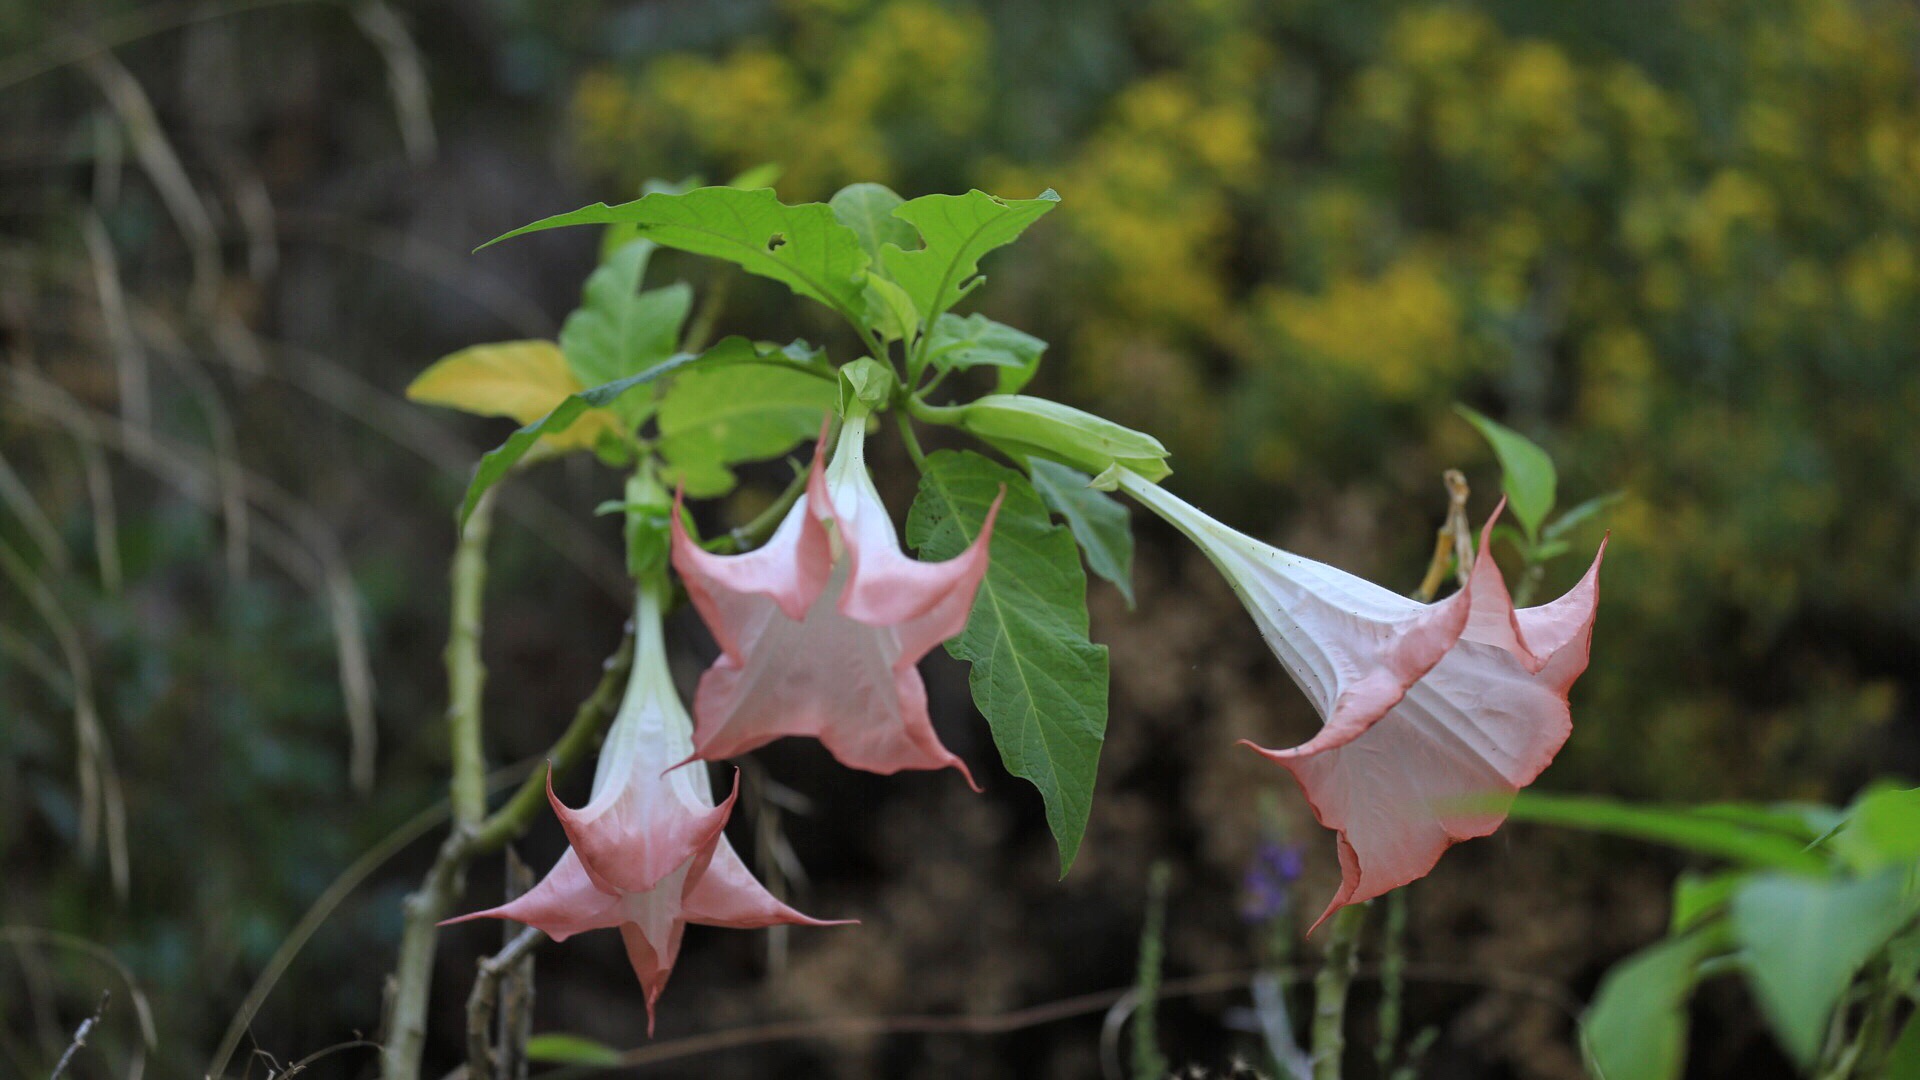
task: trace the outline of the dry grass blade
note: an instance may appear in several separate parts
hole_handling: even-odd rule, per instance
[[[255,546],[316,595],[326,607],[334,636],[350,738],[350,775],[362,791],[371,786],[376,747],[371,666],[359,618],[358,597],[338,543],[316,513],[268,481],[243,470],[240,478],[250,499],[288,522],[262,520],[255,532]],[[17,404],[60,425],[97,439],[123,452],[129,459],[173,483],[185,495],[211,510],[219,505],[213,480],[217,466],[206,461],[205,451],[176,444],[81,405],[53,383],[23,368],[12,371]]]
[[[0,501],[10,507],[47,564],[64,573],[69,563],[64,543],[52,521],[4,456],[0,454]]]
[[[158,1046],[157,1030],[149,1000],[130,970],[112,951],[96,942],[67,932],[37,927],[8,925],[0,927],[0,939],[17,945],[59,948],[81,953],[113,970],[126,986],[133,1005],[143,1047],[150,1051]]]
[[[552,338],[557,330],[543,310],[482,269],[465,253],[343,215],[309,212],[287,212],[279,217],[282,238],[366,256],[404,269],[459,294],[498,319],[503,326],[522,338]]]
[[[387,69],[388,82],[403,143],[409,160],[416,166],[429,164],[437,154],[437,140],[431,116],[429,85],[417,46],[399,16],[382,0],[365,0],[352,8],[354,20],[380,53]]]
[[[390,440],[450,475],[464,476],[472,467],[476,452],[421,408],[366,381],[343,364],[324,355],[284,343],[265,342],[278,361],[266,371]],[[576,517],[568,514],[536,491],[515,488],[503,497],[502,511],[523,524],[611,598],[624,601],[631,588],[621,559]]]
[[[317,898],[284,939],[255,980],[232,1019],[204,1075],[221,1078],[258,1011],[289,966],[320,927],[357,887],[391,858],[446,820],[450,806],[444,798],[406,821],[344,869]]]
[[[0,61],[0,91],[73,63],[83,63],[99,53],[168,30],[257,10],[315,2],[319,0],[238,0],[224,4],[184,3],[165,8],[154,7],[139,9],[102,24],[92,39],[71,37],[38,49],[28,50]]]
[[[112,487],[111,471],[104,454],[95,441],[76,437],[75,442],[80,454],[93,514],[93,530],[96,556],[103,589],[110,594],[117,594],[123,586],[123,572],[120,550],[117,510]]]
[[[82,231],[90,262],[103,321],[107,331],[118,382],[120,411],[130,423],[145,428],[152,423],[151,378],[146,356],[131,326],[114,248],[99,215],[90,211],[83,218]]]
[[[220,241],[207,210],[158,119],[150,100],[135,77],[108,51],[97,51],[83,57],[81,63],[99,87],[122,124],[142,168],[156,188],[181,233],[189,251],[193,274],[192,299],[195,310],[208,314],[215,309],[221,275]]]
[[[82,860],[89,860],[104,826],[110,873],[117,894],[124,899],[128,894],[129,863],[123,790],[97,710],[90,664],[79,631],[63,610],[50,587],[12,547],[0,541],[0,570],[17,586],[52,631],[62,653],[74,691],[77,782],[81,798],[80,833]]]
[[[236,423],[216,383],[162,319],[141,319],[142,338],[153,345],[179,376],[206,422],[211,438],[214,473],[219,489],[227,570],[235,578],[244,578],[248,568],[250,522],[245,489],[244,469],[240,460]]]

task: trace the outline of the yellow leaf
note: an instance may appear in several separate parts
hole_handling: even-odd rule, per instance
[[[474,346],[449,355],[429,367],[407,388],[406,396],[415,402],[445,406],[481,416],[507,416],[524,425],[542,418],[570,395],[585,388],[571,371],[559,347],[550,341],[530,340]],[[556,451],[591,448],[603,433],[618,433],[618,419],[606,409],[594,409],[587,412],[565,431],[542,439]]]

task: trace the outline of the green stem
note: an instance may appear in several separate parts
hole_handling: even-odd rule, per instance
[[[486,669],[479,654],[487,559],[495,492],[489,489],[476,504],[458,543],[451,568],[452,591],[449,638],[444,653],[449,689],[448,724],[452,766],[451,799],[456,828],[471,828],[486,815],[485,767],[481,718]]]
[[[917,470],[924,471],[925,463],[925,455],[913,427],[913,420],[906,412],[894,412],[895,419],[907,451]]]
[[[1379,1075],[1383,1077],[1388,1075],[1398,1048],[1402,1019],[1406,959],[1407,891],[1402,888],[1389,893],[1386,899],[1387,913],[1383,939],[1380,977],[1381,997],[1378,1013],[1378,1037],[1375,1049],[1375,1057]]]
[[[906,411],[915,419],[932,424],[947,426],[955,426],[959,424],[966,411],[964,406],[938,406],[929,404],[916,395],[910,395],[905,399]]]
[[[706,550],[723,554],[733,554],[754,549],[762,545],[778,528],[801,495],[806,491],[810,473],[804,470],[797,470],[794,478],[776,499],[750,521],[702,545]]]
[[[1345,1017],[1348,993],[1357,965],[1358,945],[1366,919],[1365,906],[1356,904],[1341,908],[1330,921],[1323,965],[1314,981],[1315,997],[1310,1056],[1313,1080],[1340,1080],[1345,1046]]]
[[[1150,873],[1148,903],[1140,944],[1135,988],[1136,1008],[1134,1016],[1132,1070],[1136,1080],[1159,1080],[1168,1073],[1168,1063],[1158,1044],[1156,1018],[1157,1002],[1162,973],[1166,908],[1170,869],[1166,862],[1155,862]]]

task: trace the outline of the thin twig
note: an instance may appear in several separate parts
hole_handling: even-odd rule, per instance
[[[110,1001],[110,991],[103,991],[99,1004],[94,1012],[78,1026],[67,1048],[55,1064],[49,1076],[49,1080],[58,1080],[78,1051],[83,1048],[92,1029],[98,1024]]]
[[[604,1066],[572,1066],[542,1074],[541,1080],[563,1080],[609,1068],[627,1068],[658,1064],[709,1053],[789,1041],[909,1035],[995,1036],[1109,1010],[1133,999],[1135,988],[1127,987],[1086,994],[998,1014],[959,1016],[922,1015],[845,1017],[783,1021],[706,1033],[633,1049]],[[1479,973],[1449,965],[1408,963],[1405,970],[1409,981],[1467,986],[1540,999],[1555,1007],[1576,1024],[1583,1005],[1557,982],[1531,974],[1496,970]],[[1240,989],[1258,977],[1269,976],[1284,984],[1298,982],[1304,975],[1302,968],[1285,968],[1214,972],[1163,981],[1158,993],[1162,999],[1194,997]],[[1377,979],[1380,973],[1377,966],[1363,965],[1353,974],[1356,979]]]
[[[468,1080],[492,1080],[513,1074],[505,1070],[497,1070],[496,1066],[505,1064],[495,1052],[492,1037],[502,980],[523,961],[531,957],[531,953],[545,938],[545,934],[534,926],[521,929],[501,951],[478,961],[476,978],[467,1002]]]

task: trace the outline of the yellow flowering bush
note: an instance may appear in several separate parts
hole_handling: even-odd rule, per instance
[[[1269,492],[1328,482],[1372,492],[1406,529],[1406,558],[1417,561],[1437,470],[1483,462],[1446,407],[1461,398],[1494,410],[1586,471],[1568,482],[1629,493],[1610,513],[1622,574],[1647,584],[1608,603],[1641,654],[1591,680],[1607,729],[1574,741],[1570,760],[1659,788],[1668,781],[1643,759],[1653,733],[1726,752],[1729,789],[1784,761],[1773,738],[1813,706],[1803,695],[1756,704],[1756,679],[1784,650],[1841,682],[1878,676],[1816,628],[1920,580],[1910,540],[1920,528],[1920,458],[1894,445],[1920,409],[1912,342],[1920,338],[1920,100],[1912,65],[1920,17],[1888,0],[1745,0],[1555,13],[1507,2],[1169,0],[1058,10],[977,0],[790,0],[718,48],[607,66],[580,79],[572,108],[580,159],[619,188],[651,175],[723,174],[778,161],[783,195],[818,199],[850,179],[883,179],[909,192],[977,187],[1021,196],[1054,186],[1065,202],[1020,258],[997,267],[979,305],[1018,314],[1056,345],[1050,377],[1107,414],[1163,432],[1189,482],[1271,516]],[[1816,735],[1777,738],[1813,756],[1844,754],[1887,710],[1861,707]],[[1739,648],[1704,677],[1674,666],[1703,634],[1731,632]]]

